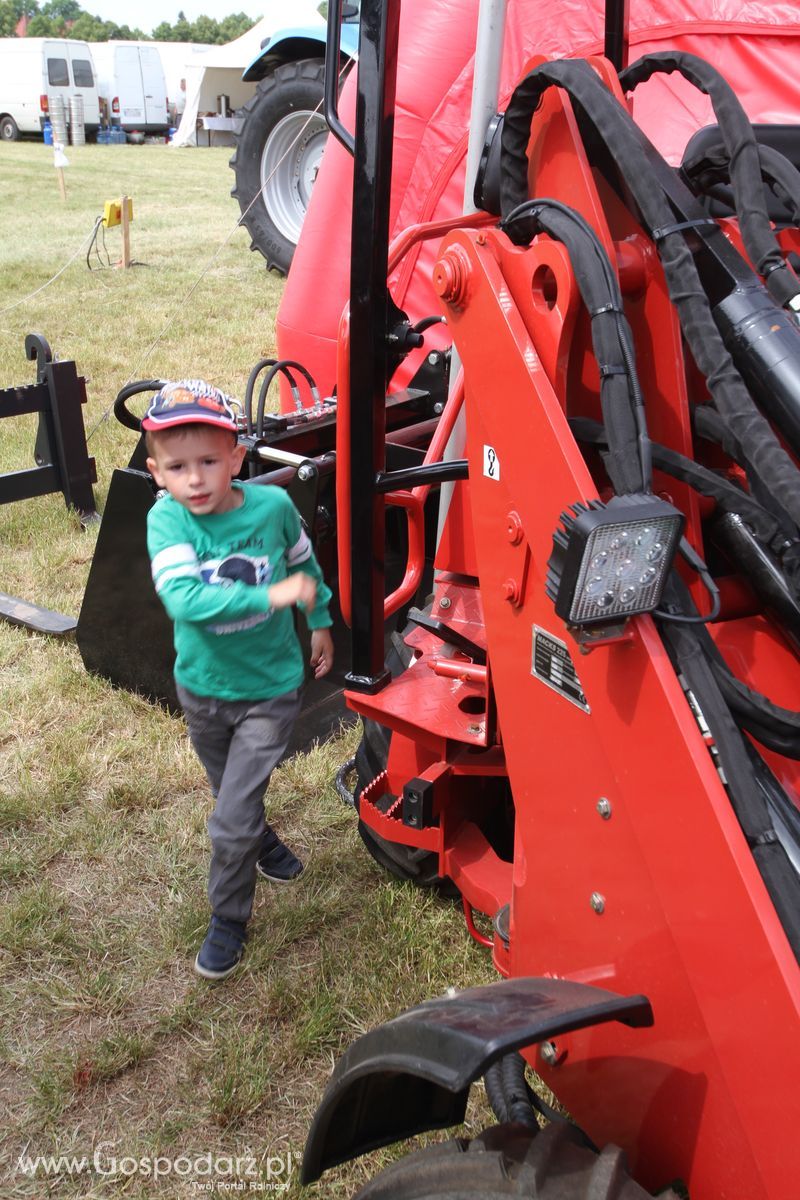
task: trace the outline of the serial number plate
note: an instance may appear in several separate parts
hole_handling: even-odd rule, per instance
[[[531,674],[587,713],[591,711],[576,671],[568,647],[564,642],[538,626],[534,625],[533,630]]]

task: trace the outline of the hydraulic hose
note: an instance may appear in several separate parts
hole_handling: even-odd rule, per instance
[[[631,332],[625,315],[617,277],[595,232],[582,216],[562,203],[548,198],[537,198],[516,207],[500,225],[510,230],[516,221],[523,220],[534,231],[544,231],[567,247],[580,293],[591,320],[592,342],[600,373],[600,396],[609,447],[608,471],[616,492],[620,494],[650,491],[652,481],[652,464],[644,405],[633,353]]]
[[[735,210],[735,198],[724,185],[729,185],[731,181],[730,167],[731,159],[724,143],[721,141],[692,155],[685,156],[681,166],[681,173],[695,191],[719,200],[730,208]],[[758,143],[758,147],[762,181],[767,185],[785,210],[787,219],[795,226],[800,224],[800,172],[786,157],[773,147]]]
[[[761,180],[761,162],[758,145],[751,123],[733,89],[713,66],[693,54],[675,51],[666,51],[643,56],[620,74],[621,88],[630,92],[657,73],[677,72],[710,98],[729,160],[730,177],[743,239],[748,254],[767,284],[768,290],[778,304],[785,306],[800,294],[800,282],[785,262],[769,220]]]
[[[657,180],[652,177],[636,125],[586,62],[579,60],[563,60],[539,65],[520,82],[509,103],[503,127],[502,150],[501,206],[505,218],[527,197],[527,154],[531,117],[544,91],[552,85],[564,88],[610,152],[639,207],[643,222],[657,241],[671,299],[676,308],[687,341],[698,366],[706,378],[714,402],[739,444],[747,447],[749,460],[796,525],[800,527],[800,472],[753,401],[720,337],[691,251],[682,233],[674,228],[673,212]],[[519,244],[528,244],[533,228],[524,218],[509,229],[509,236]],[[724,236],[717,230],[709,236]]]
[[[759,784],[744,738],[720,689],[702,640],[707,634],[697,627],[661,623],[661,633],[693,708],[698,711],[713,737],[721,775],[733,808],[795,955],[800,959],[800,879],[776,833],[763,789]],[[692,603],[684,586],[673,571],[665,595],[683,605]],[[780,786],[773,776],[774,787],[780,790]]]

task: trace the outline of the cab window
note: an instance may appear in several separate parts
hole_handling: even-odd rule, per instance
[[[50,86],[69,86],[69,78],[67,62],[66,58],[47,58],[48,79]]]
[[[83,59],[72,59],[72,64],[75,87],[90,88],[94,86],[94,80],[91,61]]]

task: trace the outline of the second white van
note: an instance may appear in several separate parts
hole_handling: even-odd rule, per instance
[[[136,130],[146,133],[160,134],[166,132],[169,125],[165,77],[159,53],[155,47],[135,42],[112,41],[93,45],[93,54],[97,70],[99,94],[107,106],[108,116],[113,124],[118,124],[126,131]]]

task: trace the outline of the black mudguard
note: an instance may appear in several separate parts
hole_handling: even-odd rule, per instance
[[[645,996],[624,997],[605,990],[564,980],[521,977],[467,990],[421,1004],[361,1037],[339,1061],[318,1109],[306,1143],[301,1178],[303,1183],[315,1182],[325,1170],[368,1151],[429,1130],[449,1127],[463,1122],[471,1083],[482,1077],[492,1063],[511,1052],[579,1028],[616,1020],[635,1028],[653,1025],[651,1005]]]

